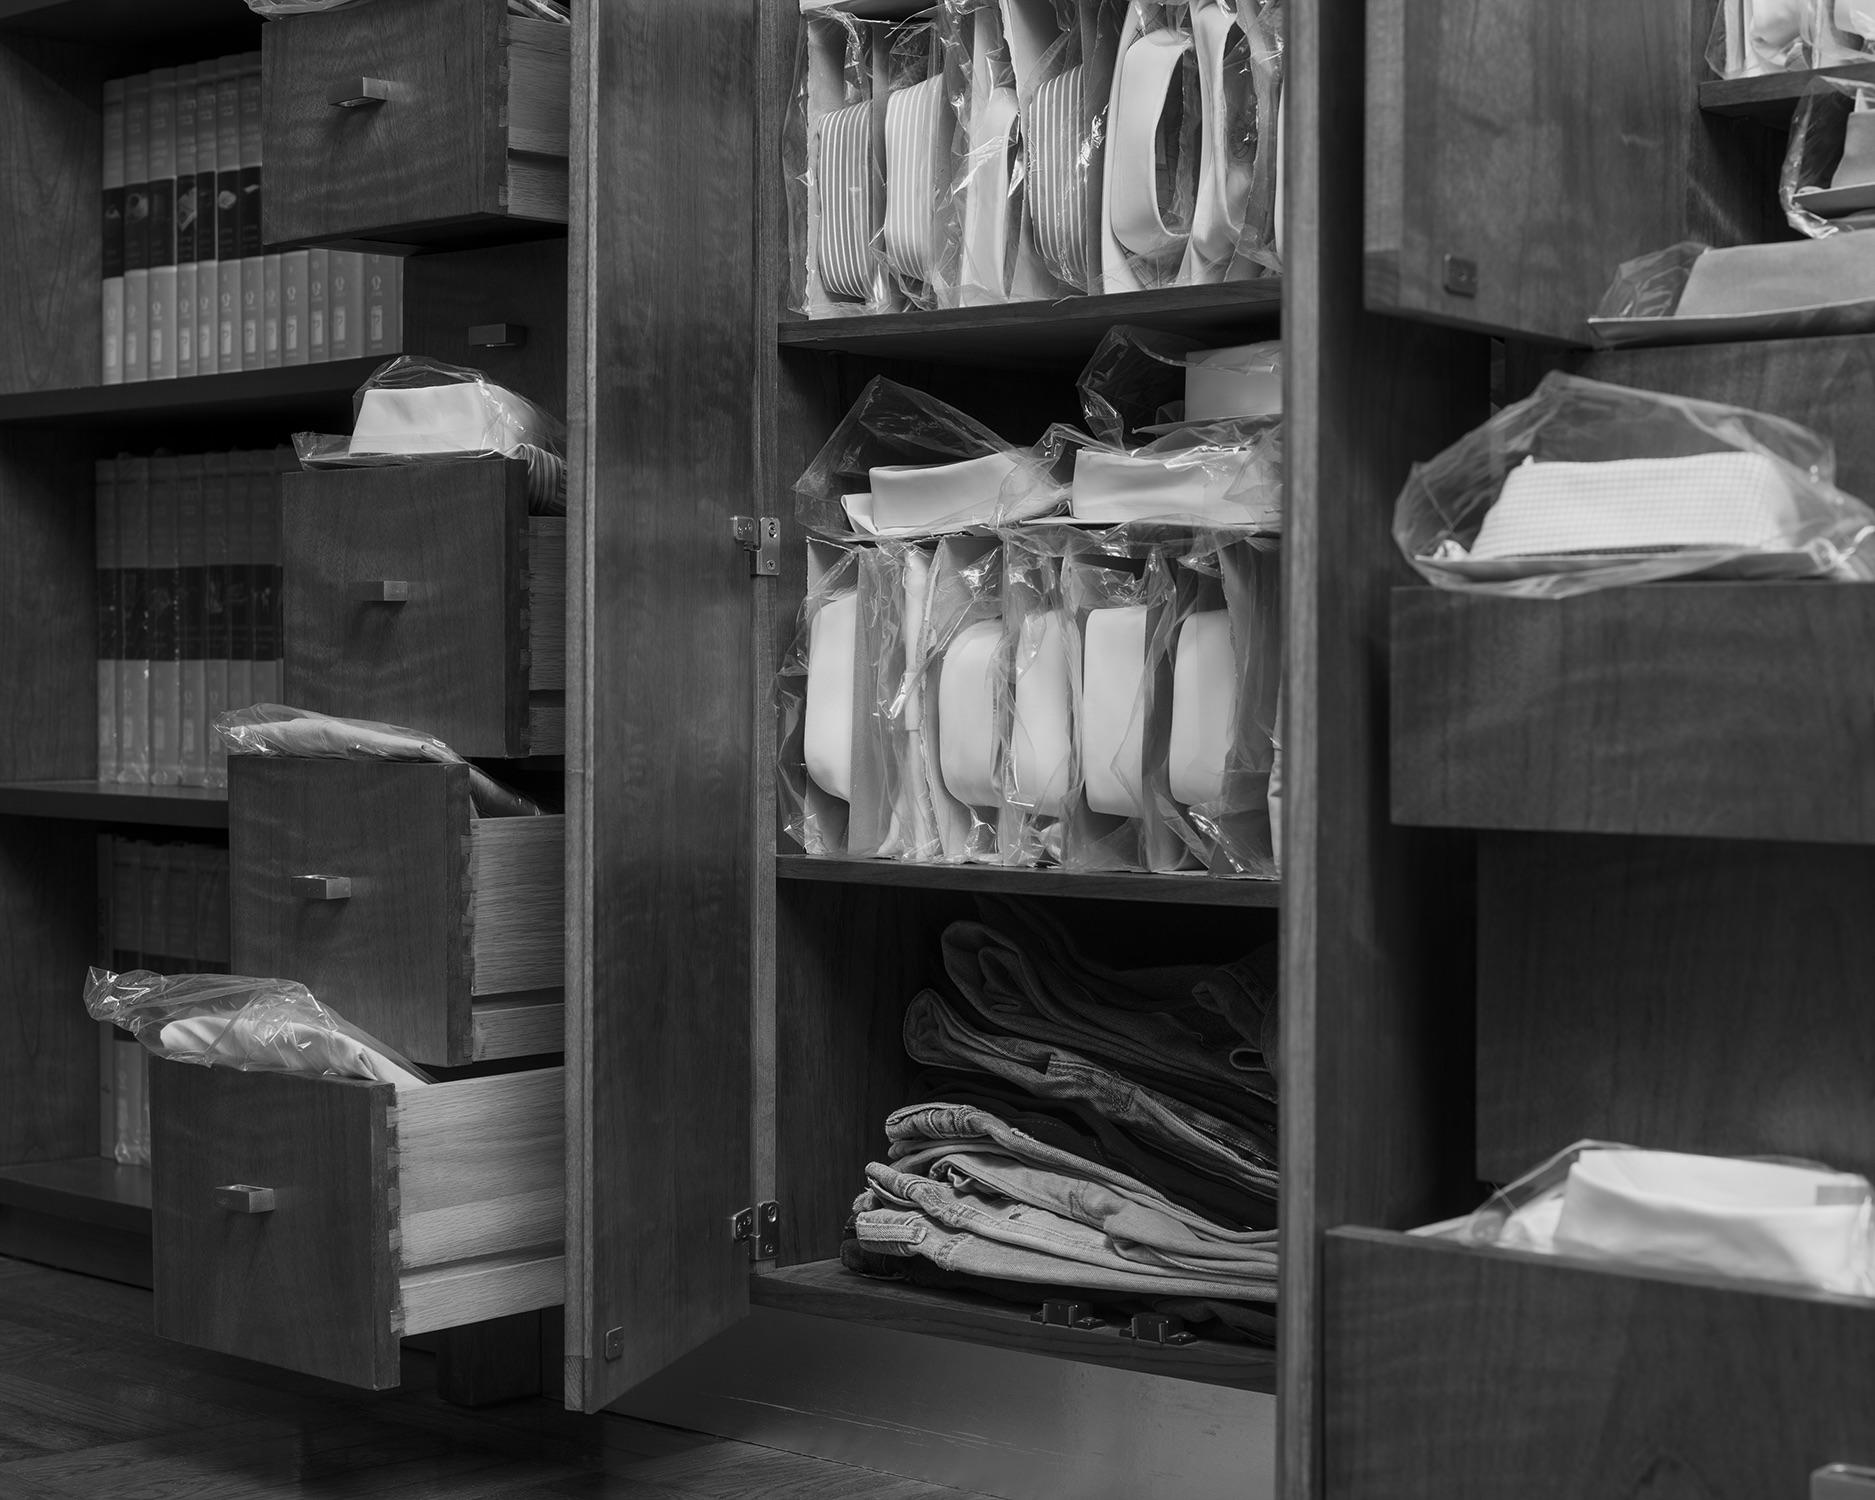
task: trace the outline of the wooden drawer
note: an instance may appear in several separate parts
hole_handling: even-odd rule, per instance
[[[157,1062],[151,1067],[152,1205],[156,1332],[191,1345],[372,1389],[399,1384],[399,1338],[561,1304],[564,1297],[564,1069],[555,1068],[456,1081],[401,1092],[388,1085]],[[217,1191],[237,1186],[268,1190],[270,1199]]]
[[[570,28],[506,14],[506,0],[403,0],[380,12],[357,9],[286,17],[263,28],[264,146],[267,188],[263,196],[263,235],[270,245],[364,238],[417,244],[567,219]]]
[[[524,462],[490,460],[288,474],[283,482],[284,691],[288,702],[324,713],[404,724],[434,734],[464,756],[503,758],[562,753],[564,744],[565,630],[565,519],[527,516]]]
[[[296,979],[344,1017],[419,1062],[446,1066],[562,1050],[564,965],[564,817],[475,819],[471,814],[468,767],[460,765],[235,756],[230,758],[230,848],[234,971]],[[324,877],[328,884],[314,888],[300,877]]]
[[[1810,1473],[1831,1462],[1875,1464],[1875,1303],[1712,1279],[1697,1281],[1504,1252],[1482,1252],[1367,1230],[1339,1230],[1327,1236],[1323,1271],[1326,1500],[1596,1500],[1648,1496],[1735,1500],[1805,1496]]]
[[[1394,820],[1420,825],[1850,843],[1875,840],[1875,587],[1807,582],[1661,585],[1607,590],[1558,601],[1472,596],[1431,589],[1397,590],[1393,597],[1391,786]]]
[[[404,348],[445,362],[474,368],[564,421],[566,405],[566,240],[554,239],[413,256],[405,260]]]

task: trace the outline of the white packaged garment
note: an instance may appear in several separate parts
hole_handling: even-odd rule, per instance
[[[1010,731],[1011,803],[1043,816],[1059,818],[1064,815],[1073,772],[1072,695],[1067,636],[1073,625],[1062,610],[1050,610],[1024,617],[1015,649],[1014,713]]]
[[[558,443],[545,418],[531,403],[502,388],[479,381],[407,387],[371,386],[363,391],[348,452],[355,457],[501,453],[515,456],[525,447],[551,449]]]
[[[1594,463],[1525,461],[1508,474],[1496,504],[1486,513],[1470,555],[1474,560],[1769,545],[1801,528],[1800,501],[1789,470],[1777,460],[1756,452],[1728,451],[1676,458],[1619,460]]]
[[[1875,299],[1875,236],[1862,233],[1839,233],[1820,238],[1706,250],[1694,261],[1673,314],[1675,320],[1792,311]],[[1811,195],[1799,194],[1796,202],[1808,208]]]
[[[1012,453],[994,452],[970,459],[941,465],[896,465],[875,467],[869,471],[870,493],[843,497],[847,516],[857,532],[884,537],[923,535],[975,525],[992,525],[1000,518],[1004,483],[1019,467]]]
[[[1031,172],[1028,193],[1038,250],[1052,272],[1073,287],[1086,287],[1089,275],[1089,195],[1092,187],[1085,130],[1085,67],[1077,64],[1037,86],[1029,112],[1026,141]]]
[[[1215,801],[1223,795],[1226,762],[1235,734],[1239,672],[1227,610],[1209,610],[1191,614],[1179,627],[1176,643],[1169,757],[1170,788],[1173,799],[1185,806]]]
[[[1213,0],[1193,6],[1191,24],[1199,69],[1204,117],[1202,154],[1190,238],[1190,281],[1209,281],[1230,262],[1242,231],[1256,165],[1256,152],[1232,150],[1232,134],[1257,118],[1259,105],[1252,76],[1241,55],[1248,47],[1247,35],[1235,11]]]
[[[888,97],[885,127],[887,165],[884,245],[887,261],[897,273],[915,282],[929,284],[937,273],[941,248],[937,167],[949,157],[949,107],[941,77],[934,77],[894,92]]]
[[[1174,156],[1169,162],[1162,146],[1162,120],[1175,95],[1183,95],[1185,72],[1194,59],[1193,37],[1182,29],[1167,27],[1144,34],[1123,49],[1116,71],[1106,178],[1106,214],[1110,237],[1128,252],[1151,259],[1176,261],[1184,252],[1191,226],[1175,215],[1168,224],[1164,207],[1180,195],[1162,180],[1168,166],[1175,180],[1180,171],[1192,173],[1196,165]]]
[[[428,1083],[381,1052],[352,1037],[325,1027],[275,1015],[264,1016],[259,1022],[244,1013],[231,1016],[206,1014],[181,1018],[164,1024],[159,1034],[161,1050],[173,1055],[184,1056],[213,1053],[217,1065],[238,1068],[245,1062],[266,1070],[280,1070],[289,1061],[296,1070],[319,1076],[335,1076],[390,1083],[400,1088],[425,1087]]]
[[[1083,677],[1077,729],[1087,805],[1098,814],[1131,818],[1140,814],[1138,799],[1143,773],[1143,717],[1139,702],[1145,678],[1149,607],[1140,605],[1093,609],[1087,614],[1083,652]]]
[[[807,773],[822,790],[844,801],[851,801],[853,776],[853,734],[856,690],[855,661],[857,646],[857,591],[846,591],[827,601],[814,616],[811,627],[804,726],[803,751]]]
[[[996,778],[997,709],[1001,694],[998,670],[1002,625],[999,619],[974,622],[959,632],[944,656],[938,686],[938,722],[941,772],[946,789],[958,801],[972,807],[994,807],[1001,800]]]
[[[830,296],[864,303],[871,295],[872,195],[872,105],[864,100],[828,113],[821,122],[818,185],[820,198],[818,268],[821,281]]]
[[[1282,415],[1282,362],[1280,342],[1269,341],[1246,345],[1196,351],[1186,356],[1184,425],[1192,425],[1225,420]]]
[[[1147,520],[1206,522],[1239,526],[1278,526],[1281,519],[1281,479],[1264,445],[1247,445],[1241,448],[1209,447],[1162,453],[1128,453],[1093,447],[1080,447],[1075,456],[1071,511],[1075,519],[1102,524]]]

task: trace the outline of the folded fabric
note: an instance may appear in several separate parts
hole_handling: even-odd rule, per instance
[[[1203,142],[1191,233],[1191,249],[1201,266],[1222,269],[1234,255],[1244,222],[1258,155],[1253,133],[1258,116],[1258,101],[1247,59],[1248,42],[1237,10],[1216,3],[1192,6],[1191,24],[1199,73],[1203,118]],[[1246,144],[1232,135],[1248,127],[1253,136]]]
[[[855,659],[857,647],[857,590],[848,590],[827,600],[816,613],[811,626],[803,737],[805,767],[815,784],[834,797],[850,801],[852,794],[852,741],[855,707]]]
[[[1002,627],[1000,620],[979,621],[961,630],[944,655],[938,686],[939,763],[947,791],[960,802],[973,807],[993,807],[1002,800],[996,778],[998,714],[1001,690],[999,661]]]
[[[512,392],[485,382],[461,382],[402,388],[387,386],[368,387],[362,391],[349,449],[353,456],[403,456],[449,454],[515,454],[527,447],[550,448],[556,440],[548,420],[529,402]]]
[[[1829,184],[1833,190],[1875,184],[1875,112],[1855,111],[1846,118],[1843,151]]]
[[[1677,318],[1732,316],[1809,308],[1875,299],[1875,236],[1857,233],[1837,233],[1818,238],[1706,250],[1695,259],[1673,314]]]
[[[1140,700],[1145,680],[1149,609],[1144,605],[1098,608],[1087,613],[1082,654],[1082,687],[1076,729],[1087,804],[1095,813],[1123,817],[1139,816],[1143,773],[1144,710]]]
[[[872,198],[872,105],[863,101],[829,112],[820,122],[818,270],[822,284],[831,297],[864,303],[871,294]]]
[[[1122,52],[1115,85],[1118,99],[1108,148],[1107,197],[1112,236],[1129,252],[1149,258],[1176,258],[1186,247],[1198,174],[1197,121],[1182,120],[1188,70],[1195,67],[1192,35],[1181,29],[1168,27],[1142,35]]]
[[[1068,653],[1069,616],[1058,609],[1024,616],[1014,652],[1014,704],[1010,733],[1010,784],[1008,801],[1042,816],[1058,818],[1065,814],[1074,771],[1070,665]]]
[[[1223,795],[1227,762],[1235,737],[1239,672],[1226,610],[1195,612],[1178,627],[1175,650],[1173,695],[1168,762],[1170,794],[1184,806],[1215,801]]]
[[[887,163],[884,245],[887,261],[897,273],[915,282],[928,283],[934,275],[940,254],[938,165],[948,156],[948,105],[941,77],[936,76],[892,92],[887,101],[885,128]]]
[[[1496,504],[1487,512],[1470,553],[1473,559],[1663,550],[1705,547],[1769,547],[1802,526],[1797,477],[1781,462],[1761,453],[1730,450],[1678,458],[1626,459],[1595,463],[1525,461],[1508,474]]]
[[[1027,202],[1034,219],[1037,247],[1052,274],[1074,287],[1086,287],[1089,273],[1088,218],[1092,168],[1086,137],[1084,66],[1075,65],[1037,86],[1028,114],[1026,144],[1031,171]]]
[[[258,1012],[251,1006],[236,1015],[196,1015],[164,1023],[159,1034],[160,1050],[174,1057],[198,1058],[219,1066],[308,1073],[390,1083],[401,1088],[426,1086],[428,1082],[367,1043],[322,1025],[294,1017]]]
[[[1241,447],[1209,446],[1160,452],[1123,452],[1087,445],[1075,453],[1070,509],[1076,519],[1109,525],[1144,520],[1189,521],[1260,527],[1281,524],[1281,478],[1268,445],[1248,444]]]
[[[1196,351],[1186,356],[1184,423],[1191,424],[1280,415],[1282,410],[1282,373],[1281,344],[1273,340],[1254,344]]]
[[[879,536],[915,535],[995,523],[1000,517],[1003,485],[1018,466],[1013,454],[996,452],[949,464],[876,466],[870,470],[870,496],[847,496],[848,516],[857,522],[863,517],[868,531]]]

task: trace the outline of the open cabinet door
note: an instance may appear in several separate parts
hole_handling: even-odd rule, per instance
[[[595,1411],[740,1318],[748,1307],[749,1249],[732,1241],[728,1221],[749,1199],[749,886],[753,587],[730,518],[753,494],[752,190],[755,169],[754,0],[575,0],[574,16],[569,418],[567,1161],[566,1403]]]
[[[1541,340],[1587,344],[1587,322],[1622,262],[1688,238],[1719,246],[1778,237],[1770,156],[1782,139],[1753,122],[1701,114],[1698,93],[1715,0],[1641,0],[1620,4],[1559,4],[1552,0],[1368,0],[1365,224],[1367,308]]]

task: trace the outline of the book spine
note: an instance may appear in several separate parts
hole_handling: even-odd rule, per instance
[[[249,491],[254,455],[236,452],[229,457],[227,548],[224,601],[228,670],[229,707],[235,711],[255,703],[251,665],[252,633],[251,618],[252,596],[252,509]]]
[[[328,306],[330,319],[331,358],[335,360],[358,358],[365,353],[363,337],[364,291],[363,282],[363,256],[359,251],[330,251]]]
[[[175,169],[174,191],[176,252],[176,286],[174,319],[177,377],[186,379],[196,374],[196,296],[198,205],[196,186],[197,96],[197,67],[189,64],[176,68]]]
[[[283,363],[283,306],[282,257],[278,254],[268,254],[262,257],[263,275],[262,338],[265,368],[280,368]]]
[[[287,366],[303,365],[310,362],[308,343],[309,262],[311,251],[301,250],[280,255],[281,315],[281,363]]]
[[[196,102],[195,187],[196,207],[195,368],[197,374],[213,374],[219,371],[217,325],[219,287],[217,267],[217,159],[218,63],[205,61],[196,68]]]
[[[258,53],[241,55],[237,80],[237,131],[240,198],[239,219],[239,252],[242,258],[241,369],[246,370],[265,368],[264,323],[265,280],[261,212],[262,100]]]
[[[217,297],[217,347],[218,371],[223,373],[241,370],[240,321],[242,284],[240,258],[240,140],[239,121],[240,61],[238,57],[221,58],[216,76],[217,187],[216,191]]]
[[[382,254],[366,254],[363,259],[364,285],[364,353],[374,356],[397,352],[401,344],[398,311],[399,298],[396,288],[401,269],[401,258]]]
[[[149,199],[149,266],[147,369],[149,379],[174,379],[177,373],[176,320],[176,266],[175,161],[177,93],[176,69],[164,67],[150,74]]]
[[[177,458],[164,456],[150,459],[150,512],[148,586],[150,629],[149,714],[151,753],[151,782],[159,786],[180,785],[180,654],[178,592],[180,566],[179,547],[179,475]]]
[[[102,120],[103,132],[101,230],[102,319],[101,378],[103,384],[120,384],[123,380],[125,146],[125,87],[122,78],[104,83]]]
[[[125,80],[125,271],[125,305],[123,343],[124,381],[137,382],[148,378],[147,350],[150,249],[149,147],[150,141],[150,75],[143,74]]]
[[[328,303],[329,251],[315,247],[308,251],[307,287],[308,349],[309,363],[327,362],[330,358],[328,336]]]
[[[100,460],[95,465],[95,499],[97,594],[98,781],[108,783],[117,780],[118,750],[117,670],[120,653],[118,520],[114,460]]]
[[[205,465],[202,455],[178,459],[179,479],[178,502],[179,520],[178,624],[180,671],[180,785],[200,787],[207,785],[205,647],[206,619]]]
[[[150,781],[148,620],[146,589],[150,524],[149,501],[149,459],[127,458],[118,460],[116,488],[120,511],[119,554],[124,646],[119,665],[119,783],[146,784]]]
[[[228,662],[229,648],[227,601],[229,553],[229,454],[213,453],[204,456],[204,485],[205,599],[204,618],[205,714],[209,728],[207,743],[207,786],[224,788],[227,783],[226,750],[213,728],[215,719],[230,707]]]

